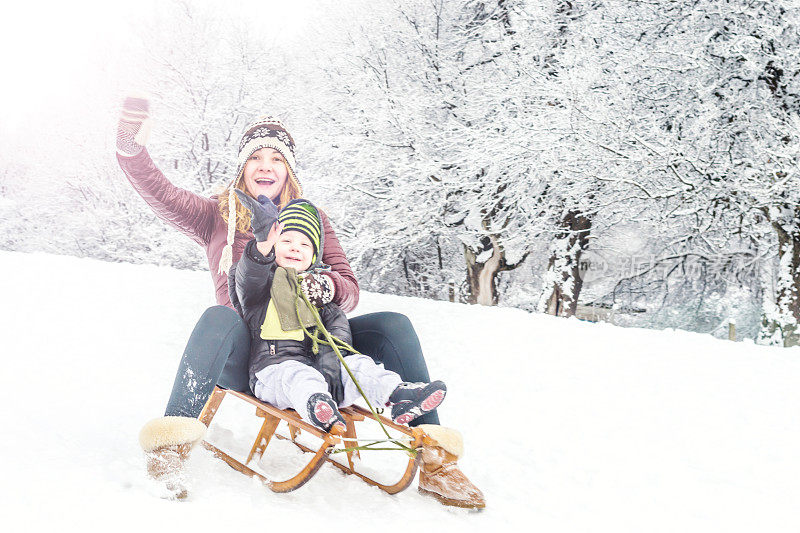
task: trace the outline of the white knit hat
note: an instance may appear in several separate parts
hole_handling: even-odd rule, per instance
[[[227,274],[232,264],[233,256],[232,249],[236,228],[236,199],[234,189],[242,175],[245,165],[254,152],[263,148],[271,148],[277,150],[284,158],[289,169],[288,179],[294,183],[301,195],[302,188],[295,172],[295,142],[280,120],[270,116],[264,116],[247,126],[240,142],[239,149],[237,171],[229,187],[228,194],[228,228],[227,243],[223,250],[219,265],[219,272]]]

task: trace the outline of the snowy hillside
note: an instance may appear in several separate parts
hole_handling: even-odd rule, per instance
[[[425,525],[433,531],[481,531],[504,526],[511,531],[797,531],[800,526],[800,427],[800,348],[782,349],[727,342],[685,332],[624,329],[525,313],[517,309],[477,307],[364,293],[356,313],[393,310],[408,314],[419,333],[432,376],[447,380],[450,395],[440,410],[443,423],[461,429],[467,446],[461,469],[486,493],[487,509],[481,514],[448,509],[410,489],[391,497],[327,465],[304,488],[289,494],[273,494],[198,448],[190,463],[191,497],[183,503],[160,500],[146,478],[137,438],[142,423],[162,414],[184,343],[203,309],[214,302],[208,273],[35,254],[0,252],[5,398],[1,408],[4,428],[0,446],[4,459],[0,503],[6,524],[25,524],[24,531],[63,529],[266,531],[276,527],[401,531]],[[228,437],[254,423],[245,415],[228,430]]]

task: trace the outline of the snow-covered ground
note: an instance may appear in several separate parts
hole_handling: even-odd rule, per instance
[[[635,330],[536,315],[510,308],[487,308],[363,293],[357,314],[389,309],[407,314],[418,330],[432,376],[446,379],[450,394],[440,410],[443,423],[460,429],[467,445],[461,468],[484,491],[489,506],[482,514],[448,509],[410,489],[392,497],[327,465],[306,486],[290,494],[274,494],[198,448],[190,461],[191,497],[180,503],[160,499],[146,477],[137,438],[142,423],[162,414],[184,343],[202,310],[213,303],[209,274],[47,255],[0,252],[0,325],[3,335],[2,469],[0,503],[4,523],[23,530],[168,530],[264,531],[272,528],[401,531],[424,525],[432,531],[480,531],[499,526],[515,531],[797,531],[800,526],[800,419],[800,349],[767,348],[683,332]],[[231,443],[252,439],[252,410],[230,405],[216,436]]]

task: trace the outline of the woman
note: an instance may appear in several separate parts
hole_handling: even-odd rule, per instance
[[[149,127],[149,104],[146,98],[128,97],[124,102],[118,127],[117,156],[121,168],[132,185],[158,216],[192,238],[206,250],[218,305],[208,309],[195,326],[181,360],[164,418],[145,428],[141,440],[147,452],[152,474],[165,470],[180,472],[180,463],[202,431],[196,420],[215,385],[248,393],[248,365],[250,338],[247,326],[233,309],[228,290],[228,272],[241,255],[245,245],[252,237],[249,212],[232,193],[238,187],[256,199],[263,194],[280,207],[303,194],[296,172],[294,140],[278,120],[263,118],[248,126],[239,145],[237,172],[225,191],[218,196],[203,197],[172,185],[153,162],[145,148]],[[397,372],[406,382],[430,381],[416,333],[406,317],[396,313],[374,313],[350,319],[354,347],[363,353],[369,354],[388,369]],[[359,287],[327,216],[322,213],[325,237],[322,261],[331,267],[329,271],[311,276],[303,283],[309,294],[325,294],[320,305],[333,301],[346,312],[352,311],[358,302]],[[435,410],[417,420],[415,424],[439,424]],[[185,493],[176,480],[176,490]]]

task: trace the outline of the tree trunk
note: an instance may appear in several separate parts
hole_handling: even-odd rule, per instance
[[[544,278],[541,295],[538,306],[539,311],[558,316],[574,316],[577,309],[578,299],[582,288],[583,280],[580,270],[580,262],[582,254],[588,247],[588,239],[591,228],[591,220],[577,211],[569,211],[562,220],[561,224],[563,231],[556,235],[550,247],[551,254]]]
[[[800,293],[800,229],[795,224],[783,225],[773,221],[773,227],[776,231],[779,245],[778,249],[779,265],[776,283],[774,287],[774,301],[765,301],[762,319],[762,330],[759,337],[762,342],[781,344],[786,347],[800,345]]]
[[[492,235],[485,239],[486,243],[492,250],[492,255],[484,262],[478,262],[475,251],[464,245],[469,293],[467,297],[468,303],[491,306],[498,304],[498,297],[496,283],[497,274],[501,271],[506,269],[503,253],[496,237]]]

